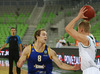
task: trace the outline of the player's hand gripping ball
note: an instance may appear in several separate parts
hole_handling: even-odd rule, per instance
[[[95,11],[93,7],[89,5],[86,5],[82,7],[86,7],[86,9],[89,9],[84,13],[84,17],[85,16],[89,18],[84,18],[84,20],[88,20],[89,22],[94,16],[95,18]]]

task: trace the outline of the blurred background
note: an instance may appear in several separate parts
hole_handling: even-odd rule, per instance
[[[68,64],[72,65],[79,64],[78,49],[77,44],[79,43],[75,40],[65,32],[65,27],[72,19],[76,17],[81,7],[82,7],[85,5],[91,5],[95,10],[95,17],[90,21],[91,27],[91,32],[94,36],[96,40],[97,52],[97,58],[96,62],[100,67],[100,42],[100,7],[100,0],[0,0],[0,48],[5,43],[8,36],[11,35],[10,30],[11,27],[15,27],[17,30],[17,35],[19,35],[21,39],[23,47],[23,49],[28,45],[33,43],[34,41],[34,35],[35,31],[41,28],[47,29],[46,30],[48,35],[46,36],[48,37],[47,41],[47,45],[48,45],[56,51],[60,60]],[[7,45],[7,47],[1,51],[3,53],[0,53],[0,66],[2,70],[5,62],[5,60],[8,65],[6,66],[9,66],[9,61],[7,61],[7,57],[9,56],[9,51],[8,46],[10,45]],[[81,71],[69,71],[61,70],[54,65],[54,68],[53,73],[56,74],[66,74],[64,73],[73,74],[81,74]],[[26,64],[22,67],[27,71],[27,63],[25,63]],[[78,24],[81,20],[75,25],[75,29],[78,30]],[[5,73],[6,74],[9,72]],[[66,60],[65,58],[66,56]],[[73,53],[74,52],[76,53]]]

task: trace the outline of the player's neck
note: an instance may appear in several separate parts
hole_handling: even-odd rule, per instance
[[[84,33],[86,32],[82,33],[85,35],[89,35],[91,33]]]
[[[42,51],[45,45],[46,44],[41,43],[37,41],[34,43],[36,50],[38,50],[40,53]]]

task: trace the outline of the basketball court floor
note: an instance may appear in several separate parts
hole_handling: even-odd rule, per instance
[[[9,74],[9,63],[8,59],[4,58],[0,58],[0,74]],[[80,71],[70,71],[62,70],[57,67],[53,67],[53,72],[51,73],[56,74],[82,74],[82,72]],[[28,69],[27,66],[27,62],[25,62],[21,69],[21,74],[27,74]],[[13,67],[14,65],[13,69],[13,73],[16,74],[17,74],[16,71],[16,67],[14,62],[14,64]]]

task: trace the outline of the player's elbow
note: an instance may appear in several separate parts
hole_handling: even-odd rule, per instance
[[[70,31],[71,30],[67,27],[66,26],[65,30],[68,34]]]
[[[20,68],[23,66],[19,63],[21,62],[17,62],[17,67]]]
[[[25,61],[26,60],[22,61],[19,60],[17,63],[17,67],[21,68]]]

